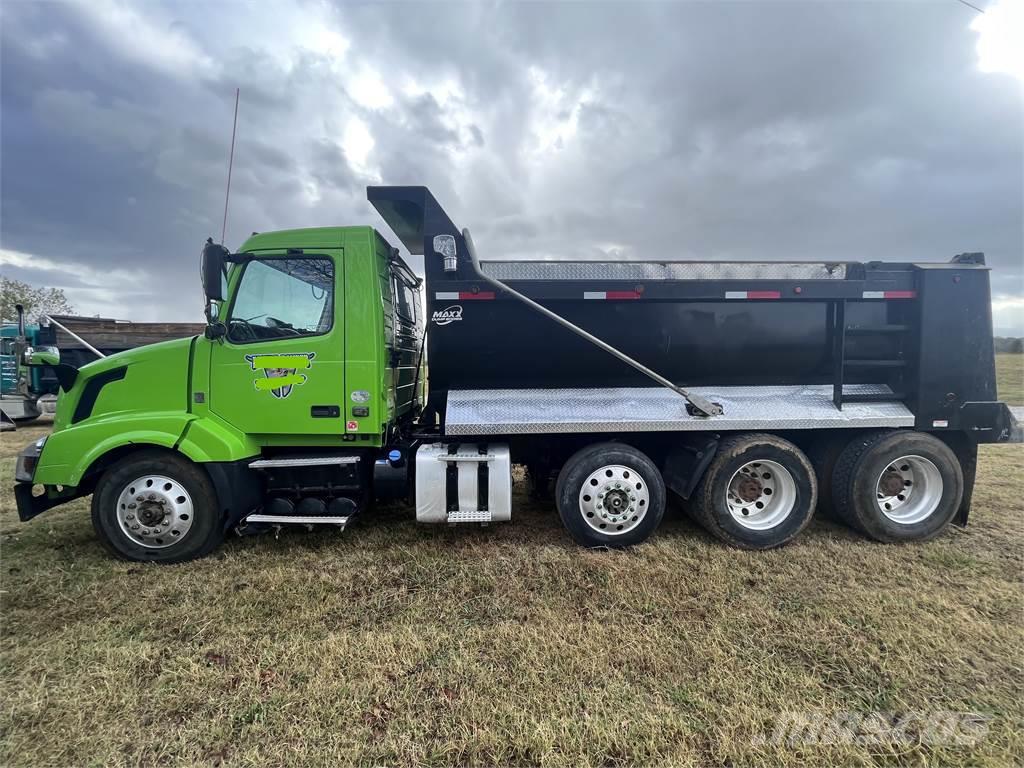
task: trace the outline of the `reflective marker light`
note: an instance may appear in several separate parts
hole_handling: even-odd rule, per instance
[[[433,243],[434,251],[444,257],[444,272],[454,272],[457,270],[456,245],[454,236],[446,234],[434,236]]]

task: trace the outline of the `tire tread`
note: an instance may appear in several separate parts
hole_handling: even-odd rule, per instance
[[[894,433],[894,430],[880,430],[862,434],[851,440],[840,454],[833,469],[831,493],[832,497],[832,507],[838,520],[861,533],[867,535],[863,527],[852,513],[850,507],[853,477],[857,464],[866,451],[883,439]]]

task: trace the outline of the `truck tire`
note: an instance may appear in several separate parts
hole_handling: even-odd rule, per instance
[[[556,483],[556,501],[561,520],[577,544],[589,547],[601,546],[619,548],[639,543],[649,538],[661,522],[665,508],[666,491],[660,472],[647,456],[632,446],[619,443],[600,443],[580,450],[566,461]]]
[[[848,443],[849,435],[840,434],[823,435],[812,439],[810,443],[805,446],[805,452],[814,469],[818,487],[817,512],[834,521],[845,522],[835,507],[831,490],[835,466],[839,456]]]
[[[144,562],[175,563],[202,557],[214,549],[223,539],[224,533],[215,489],[205,471],[182,456],[162,450],[144,450],[121,459],[108,468],[98,482],[92,498],[92,522],[98,536],[108,550],[122,559]]]
[[[838,514],[866,536],[885,543],[928,540],[941,532],[956,514],[961,502],[964,486],[962,469],[953,451],[940,440],[929,434],[905,430],[870,433],[852,441],[838,458],[833,477],[833,501]]]
[[[794,539],[812,518],[817,499],[817,485],[814,471],[807,457],[793,444],[774,435],[753,433],[732,436],[721,440],[717,453],[694,492],[690,505],[692,514],[710,533],[728,543],[744,549],[762,550],[781,546]]]

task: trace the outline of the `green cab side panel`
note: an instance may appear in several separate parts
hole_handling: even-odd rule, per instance
[[[353,445],[379,447],[394,414],[386,335],[392,312],[388,282],[379,275],[390,249],[372,226],[281,231],[252,236],[239,251],[265,257],[285,254],[288,249],[303,249],[306,255],[325,254],[335,259],[335,323],[327,336],[266,343],[235,345],[220,340],[211,351],[211,411],[245,432],[255,434],[262,445]],[[285,399],[275,399],[266,391],[258,398],[252,391],[263,374],[242,363],[244,353],[279,351],[295,354],[313,354],[306,368],[295,373],[304,377],[302,386],[294,388]],[[310,418],[311,406],[339,406],[338,418]],[[258,412],[258,420],[240,413],[241,400],[247,402],[246,414]],[[230,378],[223,376],[226,366],[237,368]]]
[[[194,418],[187,423],[177,448],[192,460],[198,462],[214,462],[235,461],[259,455],[262,445],[252,436],[241,432],[222,420],[211,414],[203,418]]]
[[[346,259],[336,240],[334,247],[307,247],[302,255],[290,255],[287,248],[268,249],[258,252],[265,259],[328,259],[332,266],[332,299],[322,299],[331,310],[331,326],[323,332],[270,338],[234,340],[226,336],[205,347],[210,357],[207,399],[210,411],[226,423],[245,434],[287,436],[330,435],[340,439],[346,433],[341,404],[344,396],[345,318],[341,306],[345,300],[343,265]],[[243,268],[233,287],[234,294],[245,290],[247,276],[262,268],[260,262],[252,261]],[[318,415],[332,408],[338,409],[335,416]]]
[[[345,306],[346,326],[345,396],[343,409],[350,433],[360,436],[360,444],[381,445],[384,431],[391,418],[386,395],[385,376],[387,350],[385,342],[385,326],[391,310],[388,294],[381,291],[383,287],[378,272],[379,259],[376,240],[377,234],[372,228],[366,227],[351,231],[346,239],[346,257],[345,266],[346,300]],[[359,406],[368,408],[368,416],[356,416],[352,410]]]

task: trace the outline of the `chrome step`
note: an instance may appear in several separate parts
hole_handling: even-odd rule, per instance
[[[310,457],[293,457],[260,459],[250,463],[249,467],[253,469],[335,465],[346,465],[358,463],[360,456],[312,456]]]
[[[480,523],[491,522],[492,519],[490,510],[485,510],[481,511],[454,511],[448,512],[447,521],[451,523],[482,522]]]
[[[251,522],[275,524],[279,525],[284,524],[299,524],[303,525],[324,524],[329,524],[338,525],[343,528],[351,518],[342,516],[314,516],[282,515],[252,514],[243,519],[245,523]]]
[[[447,462],[487,462],[494,461],[496,457],[492,454],[442,454],[437,457],[438,461]]]

